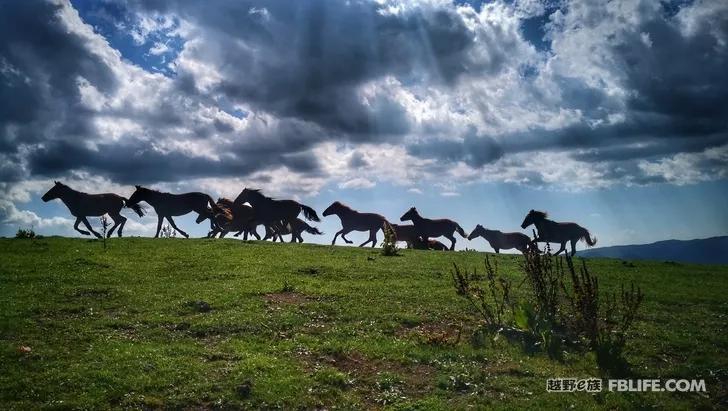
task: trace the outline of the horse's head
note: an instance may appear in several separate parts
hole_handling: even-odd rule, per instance
[[[53,187],[41,197],[42,201],[47,202],[60,197],[67,186],[55,180]]]
[[[327,208],[323,211],[323,216],[327,216],[331,215],[336,214],[340,211],[343,205],[339,201],[335,201]]]
[[[128,201],[127,204],[134,205],[132,204],[137,204],[141,201],[145,201],[147,195],[150,190],[147,188],[137,185],[136,184],[135,189],[135,190],[131,196],[130,196]]]
[[[259,194],[259,190],[247,188],[244,188],[234,201],[235,204],[251,203],[251,199],[257,194]]]
[[[531,209],[525,218],[522,224],[521,223],[521,228],[524,229],[530,225],[547,218],[547,213]]]
[[[400,221],[413,221],[413,219],[419,215],[416,208],[415,207],[411,207],[405,214],[401,216]]]
[[[478,224],[470,234],[468,237],[468,240],[472,240],[477,237],[483,235],[485,231],[484,227],[482,225]]]

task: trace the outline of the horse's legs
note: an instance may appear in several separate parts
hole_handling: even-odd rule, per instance
[[[572,239],[571,242],[571,257],[573,257],[575,255],[576,251],[575,247],[577,242],[578,242],[578,239]]]
[[[228,232],[230,231],[222,230],[220,233],[220,237],[218,238],[224,238],[226,234],[230,233]]]
[[[98,238],[99,238],[103,237],[97,232],[93,230],[91,226],[86,217],[82,217],[81,220],[87,229],[92,233]]]
[[[348,231],[346,231],[341,234],[341,238],[348,244],[352,244],[354,242],[350,240],[349,240],[344,236],[352,231],[350,230]]]
[[[558,255],[562,252],[566,250],[566,242],[562,242],[560,248],[554,255],[554,256]]]
[[[118,225],[118,236],[121,237],[122,235],[122,231],[125,223],[127,219],[123,216],[117,213],[115,214],[109,214],[112,219],[115,223],[108,232],[107,234],[107,238],[112,236],[112,235],[114,231],[117,227]]]
[[[250,231],[250,235],[251,235],[257,239],[255,240],[261,240],[261,238],[259,234],[257,232],[257,227],[252,227]],[[248,233],[246,231],[246,238]]]
[[[83,235],[89,235],[91,234],[87,231],[82,230],[78,227],[81,222],[82,222],[82,218],[80,217],[78,217],[75,222],[74,227],[75,230],[79,232]]]
[[[153,237],[158,239],[160,231],[161,230],[164,217],[165,216],[159,215],[158,216],[158,222],[155,236]]]
[[[332,241],[331,245],[335,245],[336,240],[337,238],[344,230],[343,229],[335,233],[335,235]]]
[[[189,235],[185,232],[177,227],[171,216],[167,216],[166,218],[173,228],[181,234],[186,238],[189,238]]]
[[[447,238],[451,241],[451,245],[449,249],[452,251],[455,247],[456,241],[455,236],[454,238],[453,234],[452,234],[444,236]]]
[[[494,248],[495,253],[498,254],[499,254],[499,248],[495,247],[497,248]]]
[[[366,244],[370,242],[372,243],[372,247],[375,247],[377,241],[376,234],[378,230],[379,229],[375,230],[370,230],[370,232],[369,239],[360,245],[359,247],[363,247]]]

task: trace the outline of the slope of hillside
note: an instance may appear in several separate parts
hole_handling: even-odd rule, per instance
[[[547,393],[545,380],[556,377],[600,377],[592,355],[570,350],[561,363],[540,352],[530,354],[504,338],[477,338],[480,325],[467,302],[455,294],[450,272],[453,263],[483,272],[483,253],[404,250],[399,257],[384,257],[373,249],[229,240],[124,238],[109,240],[106,252],[98,240],[48,238],[37,241],[0,239],[0,409],[94,409],[119,408],[144,409],[356,409],[389,408],[403,409],[530,408],[624,409],[647,408],[672,409],[719,408],[727,397],[728,335],[725,330],[728,267],[596,259],[588,262],[590,271],[599,275],[600,291],[618,291],[619,284],[634,280],[646,295],[642,313],[633,330],[626,357],[641,378],[705,378],[708,393]],[[498,255],[491,260],[517,285],[522,280],[519,255]]]
[[[597,257],[618,258],[628,260],[643,260],[666,261],[705,264],[728,264],[728,236],[723,236],[703,239],[687,240],[671,240],[661,241],[649,244],[616,246],[596,248],[577,251],[577,255],[583,257]]]

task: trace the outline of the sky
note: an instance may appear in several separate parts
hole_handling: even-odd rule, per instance
[[[171,192],[203,191],[214,197],[234,197],[245,187],[259,188],[271,196],[296,199],[321,211],[337,199],[358,210],[383,214],[394,223],[412,205],[425,217],[455,219],[469,232],[477,224],[505,231],[518,231],[528,209],[542,209],[557,221],[576,221],[590,230],[604,246],[728,235],[728,75],[728,1],[585,1],[551,0],[471,1],[432,0],[190,1],[160,0],[97,1],[31,0],[0,3],[0,236],[12,236],[18,228],[32,228],[39,234],[75,236],[72,216],[59,200],[43,204],[39,197],[57,180],[88,193],[113,192],[129,197],[137,184]],[[153,235],[157,220],[153,212],[141,219],[127,209],[126,235]],[[327,234],[305,239],[326,244],[340,227],[337,217],[325,217],[318,227]],[[195,224],[192,215],[179,218],[178,225],[194,236],[204,236],[209,226]],[[483,240],[458,240],[458,248],[489,249]],[[350,236],[363,243],[366,234]]]

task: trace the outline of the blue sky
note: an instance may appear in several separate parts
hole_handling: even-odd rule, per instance
[[[11,236],[19,227],[33,227],[42,234],[74,235],[71,216],[60,202],[42,203],[39,198],[55,179],[87,192],[117,192],[128,197],[137,183],[173,192],[204,191],[214,196],[235,196],[244,186],[257,187],[276,197],[298,199],[321,211],[336,199],[362,211],[378,212],[395,221],[413,204],[426,216],[453,218],[470,231],[476,224],[514,232],[530,208],[547,210],[555,220],[578,222],[592,231],[602,245],[648,242],[671,238],[686,239],[728,234],[728,219],[724,204],[728,187],[728,80],[722,72],[728,60],[727,5],[722,2],[648,2],[625,0],[602,4],[564,1],[427,2],[423,1],[338,2],[321,0],[294,4],[282,1],[156,2],[57,1],[2,4],[0,23],[5,41],[0,52],[0,235]],[[155,225],[154,215],[140,219],[128,212],[127,235],[150,235]],[[329,216],[319,225],[326,235],[308,240],[326,243],[338,229],[338,219]],[[202,236],[207,230],[190,216],[178,220],[193,235]],[[483,241],[458,240],[458,247],[486,249]]]

